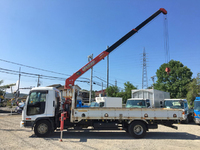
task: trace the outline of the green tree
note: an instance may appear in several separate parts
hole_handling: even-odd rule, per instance
[[[127,99],[131,98],[131,90],[136,89],[138,88],[136,87],[128,81],[129,82],[124,83],[125,93],[123,97],[123,103],[126,103]]]
[[[191,81],[188,85],[188,87],[187,99],[190,105],[191,101],[193,103],[196,97],[198,97],[200,92],[200,73],[198,73],[196,78],[193,79],[192,82]]]
[[[136,87],[128,81],[129,82],[124,83],[124,91],[123,89],[120,93],[119,91],[116,96],[118,97],[122,97],[124,105],[126,103],[127,99],[131,98],[131,90],[136,89],[138,88]]]
[[[185,98],[188,90],[187,86],[191,81],[192,73],[188,67],[183,65],[180,61],[171,60],[169,63],[165,63],[160,66],[156,73],[157,77],[157,80],[155,84],[154,83],[154,88],[158,90],[169,92],[171,98]],[[165,70],[168,66],[171,70],[171,71],[168,75],[165,71]]]
[[[110,86],[106,89],[106,93],[108,93],[108,96],[113,97],[117,97],[117,93],[119,92],[119,88],[116,86]]]
[[[126,103],[126,94],[122,89],[121,91],[117,93],[116,97],[122,97],[123,104],[124,103]]]
[[[148,89],[153,89],[153,85],[152,85],[148,87],[146,88]]]
[[[117,86],[109,86],[106,90],[106,91],[108,94],[108,96],[113,97],[122,97],[123,101],[123,103],[126,103],[127,99],[130,98],[131,98],[131,90],[133,89],[137,89],[137,87],[136,87],[128,81],[129,82],[124,83],[124,90],[121,90],[121,92]]]

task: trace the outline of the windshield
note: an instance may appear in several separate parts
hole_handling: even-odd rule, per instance
[[[200,111],[200,101],[194,101],[194,110],[196,110]]]
[[[92,102],[90,105],[90,107],[99,107],[99,104],[96,102]]]
[[[168,100],[170,101],[167,100],[164,102],[165,108],[181,109],[184,109],[184,103],[179,100]]]
[[[40,92],[36,91],[38,92],[31,92],[29,96],[28,103],[29,104],[34,104],[38,102],[45,102],[46,100],[46,93],[44,92]]]
[[[127,100],[126,107],[127,108],[142,108],[146,107],[145,102],[144,100]]]

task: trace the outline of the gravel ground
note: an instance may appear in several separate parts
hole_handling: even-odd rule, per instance
[[[151,150],[160,149],[165,150],[170,149],[182,149],[180,150],[189,149],[198,149],[200,142],[200,126],[193,123],[187,124],[179,124],[177,130],[167,127],[160,125],[158,129],[150,130],[147,134],[144,139],[135,139],[130,136],[126,132],[122,131],[83,131],[79,132],[69,131],[63,131],[63,142],[59,142],[60,136],[60,132],[53,133],[50,137],[46,138],[40,138],[35,136],[33,131],[29,128],[20,128],[21,115],[13,113],[11,116],[10,113],[2,113],[2,110],[0,113],[0,150],[7,150],[20,149],[24,150],[31,149],[46,149],[50,150],[69,149],[94,149],[92,150],[101,149],[111,149],[115,150],[122,149],[146,149]]]

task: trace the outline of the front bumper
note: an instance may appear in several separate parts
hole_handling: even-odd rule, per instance
[[[200,118],[194,118],[194,121],[196,124],[200,124]]]
[[[20,123],[20,127],[23,127],[32,128],[34,124],[34,121],[23,121],[23,119]]]

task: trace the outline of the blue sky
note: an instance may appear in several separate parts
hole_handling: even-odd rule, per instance
[[[18,71],[20,66],[23,72],[59,77],[66,79],[67,78],[86,64],[88,60],[87,56],[93,54],[95,57],[114,43],[132,29],[137,26],[160,8],[165,8],[168,12],[167,17],[168,23],[169,45],[169,58],[182,62],[186,66],[191,69],[194,78],[200,71],[200,62],[199,58],[200,54],[200,36],[199,32],[200,22],[199,20],[200,16],[199,12],[200,0],[150,0],[103,0],[99,1],[95,0],[61,0],[57,1],[53,0],[5,0],[1,0],[0,5],[0,68],[8,69]],[[152,84],[151,76],[155,75],[158,68],[165,62],[166,54],[164,44],[165,35],[164,34],[164,22],[165,16],[161,14],[152,21],[115,50],[110,53],[110,78],[109,83],[114,84],[117,79],[117,84],[120,88],[124,88],[124,83],[128,81],[139,88],[142,88],[142,54],[144,47],[147,54],[147,66],[148,86]],[[93,80],[101,84],[102,81],[96,77],[106,80],[106,59],[95,65],[93,75],[96,76]],[[37,85],[37,76],[33,77],[21,76],[21,81],[20,88],[28,87]],[[18,79],[18,75],[8,74],[4,72],[0,72],[0,79],[4,80],[4,84],[16,83]],[[45,86],[53,84],[65,84],[64,80],[57,80],[41,79],[41,86]],[[6,62],[1,60],[10,61],[16,63],[65,74],[67,75],[56,74]],[[81,82],[76,82],[81,88],[89,90],[90,88],[89,84]],[[78,80],[87,80],[83,78],[90,78],[90,70]],[[101,85],[93,85],[93,90],[101,90]],[[20,90],[23,92],[29,92],[26,90]]]

